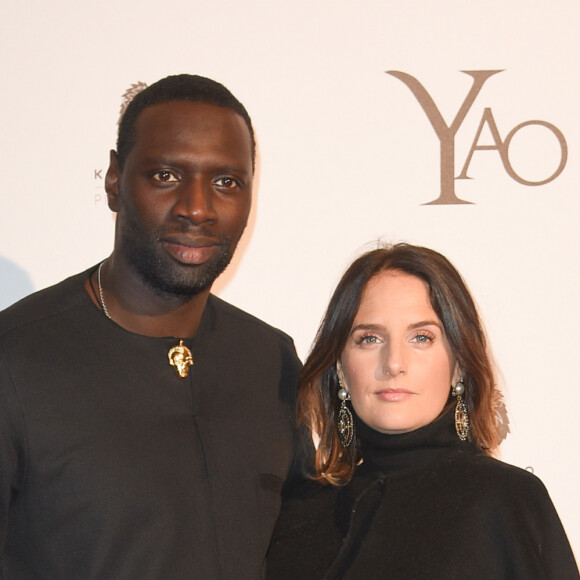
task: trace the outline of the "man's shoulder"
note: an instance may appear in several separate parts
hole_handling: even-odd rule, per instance
[[[0,312],[0,336],[13,330],[33,323],[51,318],[77,305],[85,296],[83,285],[90,269],[65,279],[51,286],[35,292],[23,298]]]
[[[216,318],[220,324],[231,326],[239,326],[246,332],[250,331],[276,337],[285,342],[293,344],[293,340],[290,336],[281,330],[267,323],[253,315],[235,306],[212,294],[211,294],[208,300],[208,304],[215,314]]]

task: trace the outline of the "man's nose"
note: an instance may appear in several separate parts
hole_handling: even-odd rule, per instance
[[[217,215],[214,205],[214,198],[215,194],[211,180],[207,179],[202,176],[198,176],[190,180],[180,188],[179,197],[175,206],[175,211],[178,217],[186,219],[195,224],[217,220]]]

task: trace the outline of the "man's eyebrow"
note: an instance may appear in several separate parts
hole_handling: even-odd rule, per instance
[[[175,166],[186,165],[188,161],[187,157],[177,155],[173,156],[169,156],[162,154],[146,156],[141,158],[141,164],[146,165]],[[236,173],[243,174],[247,176],[252,176],[252,171],[242,166],[236,166],[226,162],[222,164],[216,163],[214,170],[218,172],[229,173]]]

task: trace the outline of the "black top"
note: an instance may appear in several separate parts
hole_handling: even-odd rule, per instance
[[[455,433],[452,410],[427,426],[407,434],[387,435],[377,432],[356,420],[357,435],[362,440],[364,461],[346,487],[323,486],[315,482],[307,482],[296,488],[284,502],[268,557],[268,577],[274,580],[297,579],[319,579],[460,580],[579,580],[578,571],[567,539],[546,489],[538,478],[530,473],[483,455],[473,443],[461,441]]]
[[[112,322],[92,303],[83,286],[89,272],[85,272],[27,298],[0,314],[0,578],[30,580],[128,579],[159,580],[258,578],[279,509],[281,486],[288,473],[293,451],[295,384],[300,365],[289,337],[211,295],[195,338],[186,342],[196,360],[187,379],[180,379],[168,362],[167,351],[178,342],[175,337],[151,338],[131,333]]]

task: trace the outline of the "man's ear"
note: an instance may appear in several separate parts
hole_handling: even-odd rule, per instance
[[[105,190],[107,194],[108,205],[112,212],[119,212],[119,184],[121,176],[121,172],[118,161],[117,155],[115,151],[111,149],[110,154],[110,162],[105,179]]]

